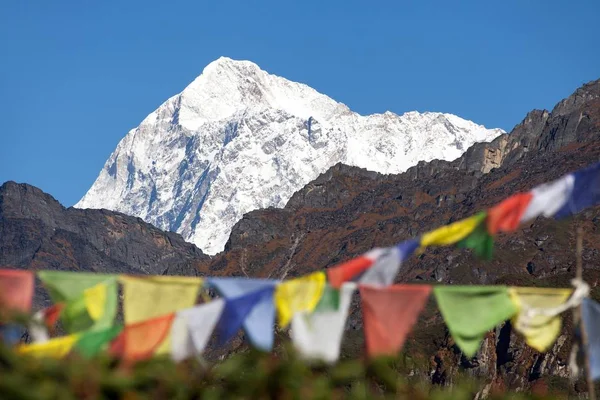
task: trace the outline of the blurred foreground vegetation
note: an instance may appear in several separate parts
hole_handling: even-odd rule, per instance
[[[158,358],[129,367],[111,359],[100,357],[87,361],[73,354],[64,360],[38,359],[18,355],[11,349],[0,347],[0,399],[61,399],[127,399],[131,400],[146,399],[334,399],[342,398],[359,399],[475,399],[484,385],[464,377],[451,387],[434,386],[416,377],[408,377],[397,372],[398,360],[383,358],[370,362],[358,359],[342,361],[334,366],[311,366],[299,360],[289,348],[277,355],[265,354],[254,351],[242,352],[212,366],[198,359],[176,364],[166,358]],[[495,393],[491,389],[488,399],[516,399],[567,398],[557,393],[551,394]]]

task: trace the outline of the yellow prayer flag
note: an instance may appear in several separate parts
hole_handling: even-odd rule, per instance
[[[450,245],[458,242],[468,236],[482,221],[486,217],[486,213],[479,213],[473,216],[439,228],[424,234],[421,239],[421,246],[423,247],[435,245]]]
[[[201,278],[163,276],[136,277],[128,276],[121,276],[119,279],[123,286],[124,296],[124,316],[126,325],[135,323],[174,312],[194,305],[196,300],[197,295],[202,282]]]
[[[84,293],[84,299],[86,308],[88,313],[93,320],[96,321],[100,320],[103,316],[106,310],[107,294],[108,289],[108,285],[104,283],[99,284],[85,290]]]
[[[23,345],[18,347],[18,352],[22,354],[26,354],[38,357],[63,358],[69,353],[81,335],[78,334],[72,334],[72,335],[55,338],[45,342]]]
[[[198,292],[203,282],[202,278],[173,276],[157,276],[141,277],[121,276],[119,279],[124,288],[124,317],[126,325],[133,324],[191,307],[195,304]],[[171,339],[170,332],[154,354],[163,354],[170,351]]]
[[[514,287],[509,289],[511,299],[520,311],[512,318],[512,323],[515,330],[524,336],[528,345],[533,348],[541,352],[546,351],[555,341],[560,333],[561,327],[561,315],[551,316],[536,314],[530,317],[524,312],[527,309],[549,309],[563,305],[569,298],[572,293],[572,289],[539,288],[528,288]]]
[[[322,296],[326,282],[326,276],[324,272],[320,271],[306,276],[284,282],[278,285],[274,295],[275,305],[278,312],[279,324],[282,327],[286,327],[290,322],[294,314],[302,311],[311,312],[314,310]]]

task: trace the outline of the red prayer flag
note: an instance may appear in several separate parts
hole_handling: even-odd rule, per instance
[[[328,281],[331,286],[339,289],[345,281],[349,281],[357,275],[364,271],[372,265],[375,260],[365,256],[361,256],[328,269],[327,272]]]
[[[175,313],[172,313],[167,315],[125,326],[123,330],[111,343],[109,350],[109,354],[123,359],[126,361],[138,361],[150,358],[162,343],[169,333]]]
[[[43,312],[44,322],[48,330],[52,331],[65,305],[64,303],[58,303],[46,308]]]
[[[6,269],[0,269],[0,310],[6,310],[14,312],[28,313],[31,309],[34,287],[34,274],[30,271]]]
[[[488,209],[487,224],[488,232],[493,235],[500,231],[508,232],[516,230],[520,223],[522,217],[533,196],[529,191],[528,193],[521,193],[511,196],[489,210]]]
[[[359,286],[362,307],[367,355],[371,357],[381,355],[395,355],[402,347],[408,334],[412,328],[425,305],[431,291],[431,285],[411,285],[402,284],[385,287]]]

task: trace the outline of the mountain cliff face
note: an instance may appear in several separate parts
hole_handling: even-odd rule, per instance
[[[550,111],[533,111],[509,134],[500,136],[490,143],[475,144],[455,161],[421,162],[399,175],[384,175],[339,163],[294,194],[283,209],[258,210],[245,215],[234,227],[224,253],[197,265],[206,274],[258,276],[276,278],[292,277],[325,268],[359,255],[375,246],[389,246],[439,226],[466,217],[495,204],[512,194],[551,180],[600,160],[600,80],[585,85]],[[541,218],[511,234],[497,236],[494,260],[487,262],[478,260],[467,250],[448,248],[432,249],[405,262],[398,277],[399,282],[440,282],[454,284],[501,284],[567,287],[574,274],[575,224],[584,228],[583,276],[594,288],[593,295],[599,299],[600,266],[600,208],[593,208],[568,221],[557,221]],[[432,303],[422,318],[407,347],[409,373],[443,384],[449,384],[460,371],[489,380],[485,392],[506,387],[529,389],[537,385],[582,390],[584,386],[570,385],[567,380],[572,327],[567,315],[563,334],[552,350],[545,354],[534,352],[512,331],[509,322],[489,334],[479,354],[472,360],[465,359],[455,347]],[[362,348],[362,323],[357,295],[342,350],[348,356],[357,356]]]
[[[488,141],[504,132],[498,129],[488,129],[450,114],[409,112],[401,116],[391,113],[362,116],[311,88],[267,73],[251,62],[221,58],[207,66],[201,75],[179,94],[169,99],[127,134],[110,157],[92,187],[75,207],[82,208],[104,208],[137,216],[164,230],[177,232],[210,255],[222,250],[233,226],[248,211],[270,207],[282,208],[296,191],[338,162],[384,173],[400,173],[422,160],[454,160],[474,143]]]
[[[178,234],[163,232],[138,218],[106,210],[83,210],[63,207],[53,197],[30,185],[7,182],[0,186],[0,265],[32,270],[46,269],[112,273],[190,275],[197,275],[196,262],[210,259],[193,245],[186,242]],[[44,304],[43,293],[38,284],[36,295],[36,305]]]

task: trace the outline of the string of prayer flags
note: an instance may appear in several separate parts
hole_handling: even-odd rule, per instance
[[[348,282],[343,284],[339,292],[339,306],[334,308],[328,307],[317,308],[312,314],[304,311],[296,313],[292,318],[290,334],[294,346],[302,358],[309,360],[320,360],[329,363],[333,363],[337,361],[339,357],[340,350],[343,333],[347,319],[352,296],[356,289],[356,283],[352,282]],[[336,289],[330,288],[326,290],[332,290],[337,291]]]
[[[123,286],[124,299],[123,303],[125,326],[133,324],[188,308],[192,307],[195,303],[203,281],[202,278],[173,276],[152,276],[144,277],[122,276],[119,279]],[[169,329],[167,334],[164,338],[164,342],[156,352],[158,354],[170,353],[171,337]]]
[[[2,269],[0,272],[0,320],[8,316],[13,312],[24,313],[29,312],[31,308],[34,288],[34,277],[33,273],[29,271],[8,269]]]
[[[64,357],[69,354],[80,336],[80,334],[73,334],[61,337],[53,338],[45,342],[28,344],[17,347],[18,353],[30,355],[37,357],[50,358],[55,358],[59,359]]]
[[[121,332],[111,343],[109,349],[109,354],[129,362],[144,360],[149,358],[153,355],[158,353],[162,344],[170,333],[171,327],[175,314],[171,313],[164,315],[126,325]]]
[[[511,232],[517,229],[526,210],[533,196],[531,193],[519,193],[510,197],[488,210],[487,221],[487,225],[488,231],[492,236],[500,232]]]
[[[273,292],[274,288],[270,285],[235,298],[230,298],[225,300],[225,305],[218,323],[217,322],[216,331],[218,335],[219,343],[224,344],[236,335],[238,330],[242,327],[244,322],[257,305],[273,298]],[[255,339],[258,343],[263,343],[269,340],[268,338],[273,335],[272,330],[274,322],[274,314],[272,320],[267,319],[262,321],[269,328],[260,330],[260,332],[254,331]],[[256,337],[259,332],[269,337]]]
[[[242,326],[252,345],[259,350],[267,351],[271,351],[273,347],[274,337],[274,333],[273,326],[275,318],[275,308],[272,295],[275,287],[278,281],[274,280],[246,279],[235,277],[233,278],[213,278],[208,281],[209,285],[215,288],[221,295],[227,299],[231,299],[249,294],[256,291],[267,288],[271,288],[267,295],[260,297],[260,301],[255,305],[244,320]]]
[[[54,303],[64,303],[65,306],[61,313],[61,319],[66,330],[72,333],[90,329],[104,329],[112,326],[117,310],[118,296],[117,275],[55,271],[39,271],[38,275],[47,289]]]
[[[589,373],[592,379],[596,380],[600,379],[600,304],[588,298],[584,298],[581,304],[581,314],[583,326],[587,337],[587,354],[589,361]]]
[[[555,218],[560,219],[578,213],[584,209],[595,205],[600,202],[600,162],[587,168],[579,170],[573,173],[574,181],[573,188],[569,197],[565,204],[555,213]]]
[[[283,328],[287,327],[295,313],[303,311],[312,312],[320,301],[325,287],[326,279],[325,274],[319,271],[305,276],[280,283],[276,288],[274,298],[278,316],[279,325]]]
[[[572,193],[574,184],[574,176],[569,174],[555,181],[537,186],[530,191],[532,198],[521,218],[521,222],[530,220],[542,215],[546,217],[552,217],[566,204]]]
[[[563,289],[526,287],[522,288],[513,287],[509,289],[509,293],[513,301],[518,308],[518,312],[512,319],[512,323],[515,330],[524,336],[528,345],[538,351],[543,352],[550,348],[557,338],[560,333],[562,322],[560,315],[545,315],[543,311],[562,305],[568,300],[574,290],[570,289]]]
[[[416,322],[428,299],[431,291],[431,285],[406,285],[402,284],[381,288],[361,285],[359,288],[362,306],[367,355],[371,357],[382,355],[395,355],[403,346],[407,336]]]
[[[173,322],[171,332],[172,339],[171,350],[171,356],[173,360],[177,362],[202,354],[215,327],[221,316],[225,304],[225,300],[221,298],[188,309],[177,312],[176,316]]]
[[[419,242],[415,240],[407,240],[393,247],[386,249],[376,260],[372,266],[365,271],[359,280],[360,284],[371,285],[379,285],[384,286],[391,285],[396,277],[403,261],[409,257],[419,247]]]
[[[471,358],[476,354],[486,333],[497,325],[510,318],[517,312],[517,308],[510,298],[507,287],[503,286],[437,286],[433,288],[438,306],[452,336],[457,345],[467,357]]]
[[[327,280],[332,287],[339,289],[344,282],[350,281],[359,276],[366,270],[373,265],[378,258],[385,250],[381,248],[375,248],[360,256],[338,265],[327,269]]]
[[[391,285],[403,263],[418,247],[453,245],[469,248],[479,257],[492,258],[493,235],[514,230],[524,221],[541,216],[563,218],[600,203],[600,162],[527,192],[514,195],[486,211],[426,233],[416,240],[407,240],[394,247],[373,249],[354,259],[320,272],[282,282],[234,278],[215,278],[208,281],[224,298],[194,307],[202,282],[201,278],[161,276],[140,277],[41,270],[38,274],[56,305],[35,315],[39,330],[32,325],[29,329],[35,343],[18,347],[20,352],[43,356],[62,357],[74,347],[87,358],[97,353],[113,338],[108,351],[130,361],[168,352],[177,360],[201,354],[214,329],[224,343],[243,327],[252,345],[265,351],[273,348],[273,326],[276,313],[280,327],[286,327],[292,321],[292,339],[304,358],[319,358],[329,362],[336,361],[353,288],[359,284],[364,317],[367,349],[370,356],[398,352],[427,300],[431,287],[423,285]],[[502,286],[437,286],[433,289],[439,308],[458,347],[470,358],[475,355],[486,332],[509,318],[531,347],[543,352],[552,346],[560,330],[560,313],[577,304],[589,293],[589,286],[586,291],[563,289],[509,288]],[[4,322],[6,314],[31,311],[35,276],[30,271],[0,270],[0,336],[7,341],[15,341],[22,327]],[[594,377],[600,379],[600,305],[585,299],[582,306]],[[118,300],[118,282],[123,283],[125,327],[113,326]],[[50,339],[47,330],[51,328],[59,315],[69,336]]]
[[[421,247],[450,245],[456,243],[467,237],[481,222],[485,218],[485,214],[479,213],[473,216],[436,229],[422,235],[420,243]]]

